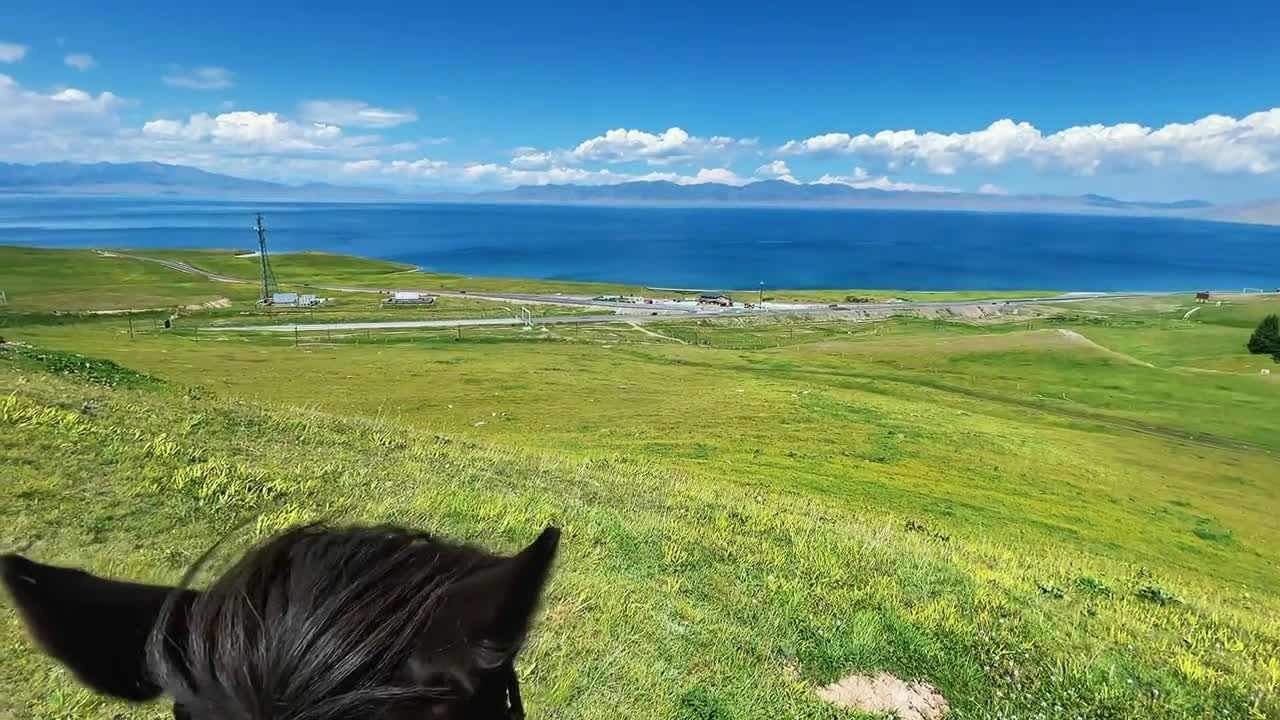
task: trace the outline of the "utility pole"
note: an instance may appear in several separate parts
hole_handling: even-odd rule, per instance
[[[759,299],[758,306],[762,310],[764,309],[763,302],[763,292],[764,282],[760,280],[759,287]]]
[[[132,314],[128,314],[129,332],[130,340],[134,339],[134,331],[132,318]]]
[[[261,275],[260,301],[265,304],[271,300],[273,291],[277,285],[270,265],[266,241],[266,231],[262,214],[258,213],[256,217],[255,229],[258,237]]]

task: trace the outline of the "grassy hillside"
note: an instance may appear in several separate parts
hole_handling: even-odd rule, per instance
[[[1062,713],[1056,717],[1239,717],[1275,710],[1257,691],[1276,682],[1280,635],[1271,593],[1253,594],[1097,557],[1024,552],[976,537],[948,539],[905,505],[897,513],[861,512],[819,499],[714,482],[620,456],[586,463],[407,431],[398,424],[219,400],[167,386],[108,389],[76,378],[53,375],[31,359],[6,357],[0,375],[3,459],[14,474],[4,486],[4,545],[28,544],[39,557],[157,581],[174,578],[209,542],[246,515],[258,518],[241,543],[294,522],[317,518],[406,523],[510,548],[550,521],[566,526],[565,550],[541,627],[524,662],[530,705],[556,717],[688,717],[761,717],[830,717],[806,688],[854,669],[884,669],[933,681],[952,699],[956,718]],[[0,676],[12,692],[0,707],[12,717],[161,717],[164,709],[134,711],[100,702],[24,647],[12,613],[4,614]]]
[[[54,250],[0,246],[0,290],[5,293],[7,304],[0,307],[0,313],[31,313],[35,312],[172,308],[183,305],[205,303],[225,297],[240,300],[251,300],[256,296],[253,287],[211,282],[203,278],[176,272],[156,264],[118,258],[103,258],[91,250]]]
[[[413,265],[327,253],[306,252],[302,253],[280,253],[271,255],[272,270],[280,282],[288,284],[339,284],[363,287],[387,287],[396,285],[396,275],[413,272]],[[258,256],[229,250],[182,250],[148,249],[136,251],[138,255],[181,261],[209,271],[234,277],[257,278],[260,273],[260,261]]]
[[[294,337],[216,332],[226,310],[194,311],[176,331],[128,327],[122,318],[24,323],[4,332],[24,345],[0,353],[0,462],[13,479],[0,487],[0,548],[26,546],[39,558],[156,580],[170,579],[240,517],[255,520],[239,544],[291,523],[320,517],[409,523],[510,549],[551,521],[566,526],[565,551],[540,631],[522,664],[533,712],[552,718],[848,718],[817,701],[811,689],[853,671],[887,671],[937,684],[959,718],[1263,718],[1280,716],[1280,485],[1280,383],[1257,371],[1275,364],[1244,352],[1248,318],[1280,310],[1276,298],[1234,298],[1187,316],[1191,297],[1036,308],[996,325],[906,318],[862,323],[787,318],[550,328],[334,333]],[[0,717],[162,717],[163,708],[131,710],[99,702],[30,649],[9,610],[0,615],[0,685],[17,690],[0,702]]]
[[[0,328],[93,320],[93,315],[129,312],[142,315],[148,326],[175,313],[198,317],[197,325],[233,325],[308,322],[344,322],[390,320],[426,320],[468,317],[510,317],[519,308],[510,304],[468,298],[442,297],[432,306],[383,307],[382,296],[374,293],[317,291],[329,301],[317,308],[261,308],[256,305],[259,293],[256,284],[223,282],[175,270],[161,265],[115,254],[104,255],[91,250],[52,250],[0,246],[0,291],[4,291],[7,302],[0,306]],[[282,290],[307,291],[306,283],[361,287],[397,287],[397,278],[412,270],[409,266],[320,253],[285,254],[273,262]],[[255,278],[258,271],[257,258],[240,258],[228,251],[147,251],[145,256],[178,260],[233,278]],[[533,315],[590,313],[607,314],[607,310],[548,305],[531,306]],[[72,317],[51,318],[54,314]]]

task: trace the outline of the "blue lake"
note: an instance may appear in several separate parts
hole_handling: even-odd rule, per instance
[[[266,216],[270,247],[276,251],[318,250],[390,259],[450,273],[624,282],[649,285],[712,288],[786,287],[803,288],[1182,290],[1280,286],[1280,228],[1176,219],[947,212],[781,209],[583,207],[449,204],[349,204],[38,197],[0,199],[0,244],[115,248],[194,247],[248,249],[256,247],[252,216],[261,210]]]

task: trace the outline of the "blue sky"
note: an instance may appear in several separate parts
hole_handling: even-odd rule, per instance
[[[555,4],[224,3],[187,7],[170,3],[81,3],[11,0],[0,6],[0,162],[161,160],[258,178],[434,189],[485,189],[540,182],[602,183],[639,179],[740,182],[775,177],[797,182],[841,182],[861,187],[1028,193],[1105,193],[1133,199],[1203,198],[1227,202],[1280,196],[1280,7],[1275,3],[1070,3],[1039,10],[1026,4],[740,3]]]

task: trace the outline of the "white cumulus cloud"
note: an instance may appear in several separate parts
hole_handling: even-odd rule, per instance
[[[734,153],[757,147],[758,141],[752,138],[736,138],[724,136],[696,137],[678,126],[657,133],[634,129],[617,128],[583,141],[571,148],[544,149],[528,146],[516,148],[507,167],[512,170],[551,173],[556,177],[574,177],[578,174],[568,172],[568,167],[594,164],[614,165],[638,162],[653,166],[685,165],[713,159],[726,163]],[[589,171],[589,177],[613,182],[641,176],[624,172]]]
[[[1041,169],[1058,168],[1086,176],[1106,167],[1125,169],[1182,164],[1217,173],[1267,174],[1280,170],[1280,107],[1237,118],[1212,114],[1190,123],[1173,123],[1155,129],[1132,123],[1077,126],[1046,134],[1029,123],[1002,119],[981,130],[963,133],[918,132],[914,130],[884,130],[871,134],[830,133],[785,143],[778,150],[784,155],[849,155],[920,167],[934,174],[949,175],[969,166],[997,168],[1019,159]]]
[[[408,108],[395,110],[371,106],[366,102],[355,100],[331,100],[318,99],[305,101],[300,104],[298,114],[302,120],[346,127],[387,128],[417,121],[418,117],[414,110]]]
[[[742,139],[723,136],[700,137],[691,135],[680,127],[673,127],[656,134],[634,129],[611,129],[602,135],[585,140],[569,151],[562,153],[563,159],[572,162],[594,161],[612,163],[643,161],[653,165],[663,165],[689,161],[693,159],[724,155],[736,149],[753,147],[758,143],[753,139]]]
[[[88,71],[97,65],[96,61],[93,56],[87,53],[78,52],[67,54],[64,58],[64,64],[83,72]]]
[[[592,170],[579,167],[554,166],[536,170],[515,168],[495,163],[469,163],[462,166],[454,173],[455,179],[463,182],[509,186],[519,185],[574,184],[613,184],[626,181],[632,177],[626,174],[613,172],[608,169]]]
[[[174,65],[170,67],[169,72],[162,77],[162,81],[169,86],[187,89],[202,90],[214,90],[228,88],[234,86],[234,73],[224,67],[216,66],[204,66],[189,68]]]
[[[618,129],[609,130],[605,134],[581,142],[573,151],[573,156],[580,159],[612,162],[629,161],[643,158],[647,160],[663,160],[679,156],[687,156],[690,144],[690,135],[681,128],[673,127],[659,134],[654,134],[638,130]]]
[[[120,97],[109,91],[94,93],[76,88],[67,88],[47,93],[25,88],[8,75],[0,74],[0,157],[13,161],[29,161],[79,159],[81,146],[115,136],[119,126],[118,110],[125,104]]]
[[[380,171],[383,164],[379,159],[364,159],[362,160],[345,162],[342,166],[343,172],[355,174],[360,174]]]
[[[1006,188],[992,183],[983,183],[978,189],[978,193],[992,195],[1006,195],[1010,193]]]
[[[702,168],[692,175],[669,172],[630,173],[620,172],[608,168],[590,169],[579,166],[557,165],[534,170],[500,163],[464,162],[452,162],[422,158],[414,161],[370,159],[348,161],[342,165],[342,172],[348,176],[369,177],[392,177],[409,181],[429,180],[441,183],[487,187],[510,187],[520,185],[572,184],[587,185],[609,185],[635,181],[665,181],[683,185],[714,183],[741,185],[749,181],[726,168]]]
[[[346,137],[338,126],[321,123],[301,123],[286,119],[275,113],[264,113],[252,111],[232,111],[213,116],[206,113],[193,114],[186,120],[157,119],[145,123],[141,131],[143,137],[158,141],[181,141],[189,143],[204,143],[240,151],[291,153],[331,152],[357,147],[369,142],[370,138]]]
[[[775,179],[794,184],[799,184],[785,161],[776,158],[775,160],[760,166],[752,173],[759,178]]]
[[[617,184],[626,182],[649,181],[664,181],[682,185],[691,185],[713,183],[736,185],[747,184],[748,180],[739,176],[727,168],[702,168],[692,175],[669,172],[651,172],[643,174],[616,172],[609,169],[591,170],[578,167],[557,167],[537,172],[525,172],[517,171],[503,178],[509,182],[520,184],[574,183],[581,184]]]
[[[0,42],[0,63],[15,63],[22,60],[27,54],[29,49],[27,46],[10,42]]]
[[[729,168],[702,168],[690,179],[683,177],[675,182],[683,184],[693,184],[716,183],[730,185],[746,185],[750,180],[739,176]]]
[[[342,171],[349,174],[362,175],[378,174],[388,176],[398,176],[406,178],[438,178],[446,176],[451,168],[448,162],[423,158],[415,161],[399,160],[386,161],[377,159],[365,159],[343,163]]]
[[[517,148],[513,158],[510,163],[511,167],[518,169],[535,170],[542,170],[552,167],[557,161],[557,154],[549,151],[540,151],[535,148]]]
[[[108,91],[95,94],[75,88],[65,88],[54,93],[46,94],[25,88],[10,76],[0,74],[0,132],[12,133],[23,128],[44,124],[53,126],[70,117],[104,118],[112,115],[122,103],[121,98]]]
[[[873,176],[861,166],[854,168],[850,175],[844,176],[825,174],[809,184],[838,184],[860,189],[871,189],[887,191],[920,192],[939,192],[946,193],[959,192],[958,188],[936,185],[893,180],[887,176]]]

